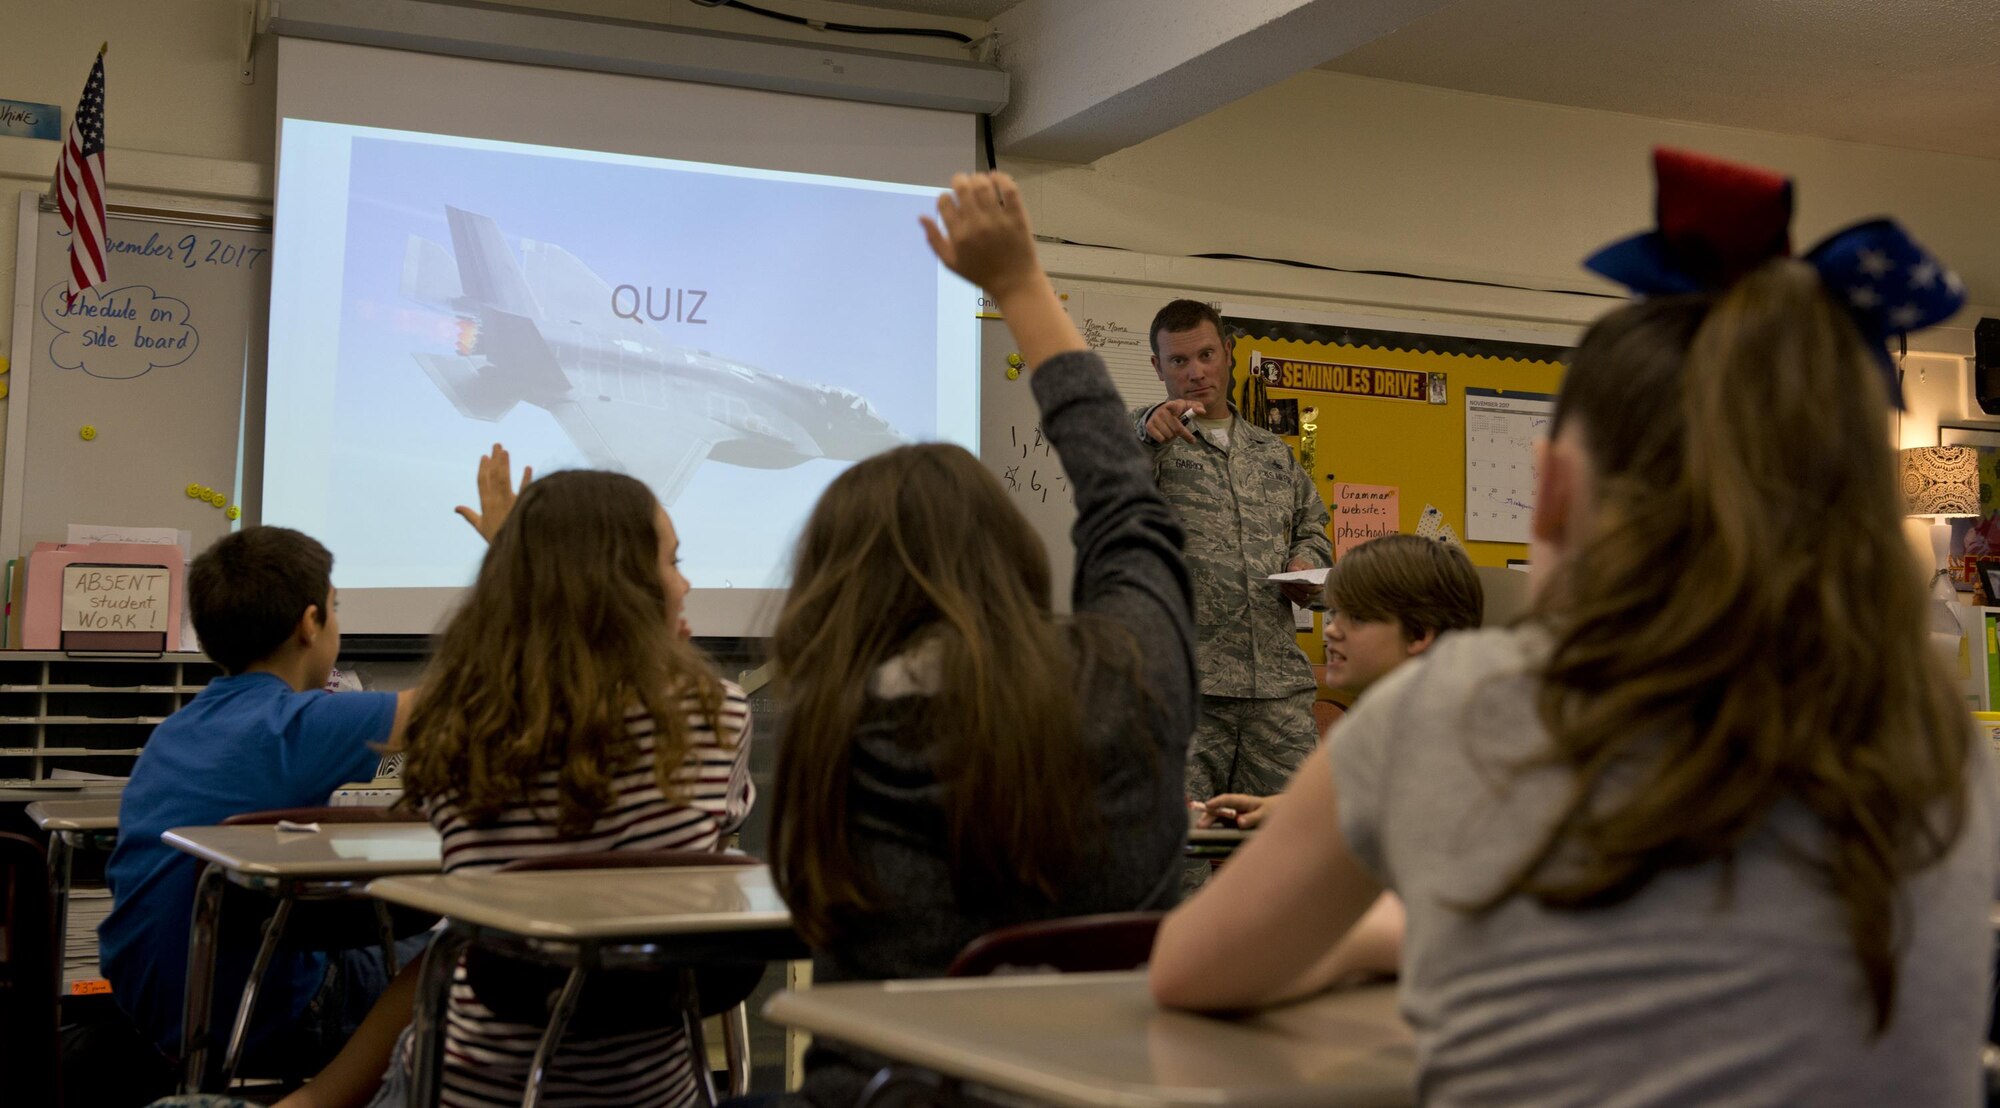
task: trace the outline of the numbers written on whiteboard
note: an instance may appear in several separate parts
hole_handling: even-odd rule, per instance
[[[1060,502],[1074,503],[1074,494],[1066,475],[1062,471],[1051,446],[1039,428],[1009,427],[1010,454],[999,474],[1002,483],[1010,492],[1027,498],[1036,503],[1049,503],[1052,495]]]
[[[190,233],[173,242],[154,232],[145,239],[112,237],[107,247],[110,253],[163,258],[177,263],[183,268],[206,266],[226,268],[253,268],[268,252],[268,248],[212,237],[205,237]]]

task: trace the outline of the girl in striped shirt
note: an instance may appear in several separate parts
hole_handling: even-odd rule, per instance
[[[613,850],[714,850],[747,813],[751,799],[747,766],[749,712],[741,690],[714,676],[708,662],[676,630],[688,584],[677,567],[678,542],[672,522],[644,484],[626,475],[572,470],[529,483],[494,533],[477,581],[440,638],[429,677],[412,710],[406,788],[441,834],[444,872],[484,871],[521,859]],[[545,1079],[544,1101],[564,1105],[669,1106],[695,1101],[694,1060],[677,1025],[585,1038],[566,1034]],[[453,981],[446,1018],[442,1102],[449,1106],[517,1105],[542,1027],[500,1021],[475,995],[462,962]]]
[[[713,850],[741,822],[753,801],[747,763],[751,716],[741,689],[715,676],[706,658],[688,642],[679,616],[689,585],[677,568],[678,541],[672,522],[644,483],[601,470],[561,472],[527,484],[515,500],[506,454],[498,447],[480,466],[481,513],[460,510],[491,543],[476,581],[443,633],[411,714],[404,785],[441,835],[444,872],[486,871],[516,860],[602,851]],[[696,1102],[695,1061],[677,1023],[610,1034],[566,1033],[543,1082],[543,1102],[566,1106],[679,1106]],[[462,960],[452,982],[446,1017],[441,1103],[458,1108],[518,1105],[543,1026],[503,1021],[476,996]],[[333,1065],[284,1103],[294,1105],[401,1105],[407,1085],[410,1035],[403,1033],[384,1083],[377,1079],[395,1032],[407,1022],[415,977],[406,970]]]

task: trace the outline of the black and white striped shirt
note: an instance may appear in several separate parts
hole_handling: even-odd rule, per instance
[[[519,860],[605,851],[712,850],[746,816],[753,798],[748,766],[751,717],[742,689],[725,682],[723,704],[713,729],[695,697],[684,698],[690,748],[671,780],[679,800],[663,795],[654,772],[653,721],[639,709],[628,716],[629,754],[613,781],[614,801],[584,836],[558,840],[553,822],[557,807],[556,772],[539,775],[532,796],[478,825],[466,822],[449,796],[426,803],[426,815],[441,834],[444,872],[476,872]],[[680,1029],[649,1028],[622,1034],[584,1038],[566,1033],[544,1081],[543,1103],[581,1108],[689,1105],[697,1101],[692,1058]],[[518,1104],[543,1027],[503,1022],[474,998],[462,960],[453,978],[447,1014],[441,1103],[449,1108],[496,1108]]]

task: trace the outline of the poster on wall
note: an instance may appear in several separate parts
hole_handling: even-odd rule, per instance
[[[1330,393],[1368,398],[1438,404],[1446,403],[1447,381],[1445,373],[1268,356],[1258,350],[1251,353],[1250,372],[1264,382],[1266,387]]]

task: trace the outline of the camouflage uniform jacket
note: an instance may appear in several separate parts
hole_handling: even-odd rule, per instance
[[[1210,696],[1273,698],[1313,689],[1315,684],[1309,662],[1297,644],[1290,603],[1266,576],[1283,571],[1294,557],[1319,567],[1332,564],[1328,513],[1314,483],[1282,440],[1238,417],[1232,419],[1226,451],[1201,433],[1193,444],[1176,437],[1163,444],[1152,443],[1143,430],[1150,406],[1135,410],[1135,430],[1151,450],[1156,484],[1180,517],[1186,533],[1185,558],[1192,577],[1202,694]]]

